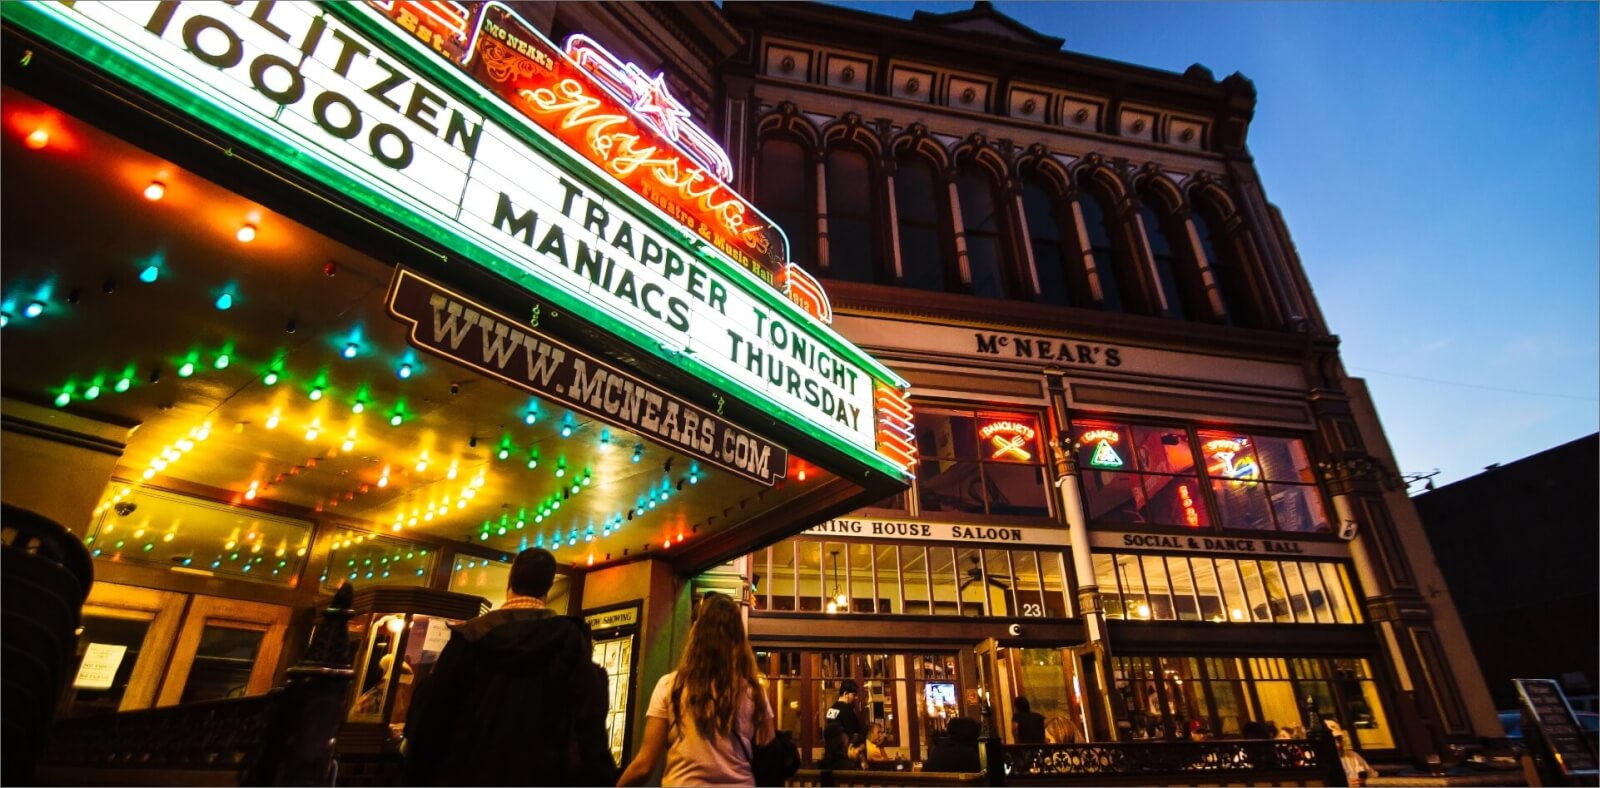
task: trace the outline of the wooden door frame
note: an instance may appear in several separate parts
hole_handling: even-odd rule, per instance
[[[272,688],[292,613],[290,608],[276,605],[215,597],[197,596],[192,599],[173,648],[171,661],[161,685],[156,706],[169,706],[179,703],[193,665],[204,628],[211,622],[230,628],[263,632],[263,639],[245,689],[247,695],[264,694]]]
[[[153,705],[170,657],[188,599],[186,594],[101,582],[92,584],[83,608],[83,617],[93,616],[150,622],[129,680],[128,688],[118,706],[119,711],[148,708]]]

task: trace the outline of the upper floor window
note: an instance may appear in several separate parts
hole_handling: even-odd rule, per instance
[[[1256,299],[1250,289],[1247,275],[1237,256],[1231,240],[1221,234],[1224,222],[1214,203],[1209,200],[1200,200],[1191,216],[1200,244],[1200,250],[1215,279],[1231,323],[1248,327],[1259,327],[1264,323]]]
[[[1186,428],[1139,425],[1096,419],[1074,421],[1072,431],[1089,520],[1099,523],[1256,530],[1327,534],[1331,529],[1303,440],[1214,429],[1190,431]],[[1215,507],[1208,507],[1206,490]]]
[[[1003,231],[1005,212],[992,178],[976,165],[968,163],[962,166],[957,177],[957,194],[960,205],[969,269],[971,277],[970,292],[975,295],[994,298],[1007,297],[1005,239]]]
[[[1177,319],[1203,320],[1211,313],[1203,285],[1199,279],[1198,271],[1189,258],[1187,234],[1182,222],[1154,192],[1148,188],[1140,190],[1140,213],[1150,248],[1157,279],[1167,301],[1167,316]]]
[[[948,190],[938,179],[931,163],[915,155],[900,158],[895,176],[895,195],[903,286],[939,291],[949,290],[951,264],[944,226]]]
[[[825,275],[830,278],[861,282],[876,281],[875,260],[879,257],[875,231],[877,208],[877,185],[869,157],[859,150],[835,147],[827,151],[825,172],[828,228],[828,267]]]
[[[1138,278],[1133,268],[1132,259],[1120,234],[1112,223],[1108,197],[1097,187],[1090,186],[1081,191],[1080,204],[1090,249],[1102,294],[1101,307],[1107,311],[1136,313],[1145,311]]]
[[[1062,204],[1034,177],[1028,177],[1023,181],[1022,198],[1030,244],[1040,288],[1038,298],[1041,302],[1064,306],[1088,306],[1092,304],[1075,238],[1067,239],[1074,231],[1070,220],[1062,216]]]
[[[806,160],[805,148],[797,141],[781,138],[768,138],[762,142],[760,156],[760,176],[758,180],[757,199],[763,211],[782,228],[790,243],[791,258],[813,271],[817,271],[815,250],[816,226],[812,171]]]
[[[920,461],[915,493],[921,513],[941,512],[1049,517],[1047,486],[1037,417],[1030,415],[920,408],[915,415]]]

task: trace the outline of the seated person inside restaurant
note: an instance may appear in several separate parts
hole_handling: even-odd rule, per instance
[[[865,754],[867,762],[880,762],[893,761],[896,757],[891,749],[883,746],[887,738],[886,731],[882,723],[874,722],[869,725],[868,731],[864,745]]]
[[[982,768],[978,740],[981,730],[980,724],[975,720],[963,717],[957,717],[950,720],[946,727],[946,736],[934,740],[932,751],[924,766],[924,771],[947,772],[981,772]]]
[[[1045,723],[1044,730],[1046,743],[1053,744],[1072,744],[1081,742],[1082,737],[1076,726],[1064,716],[1054,716]]]

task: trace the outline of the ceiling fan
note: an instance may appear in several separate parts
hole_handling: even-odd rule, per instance
[[[985,578],[980,558],[972,555],[969,559],[973,565],[965,571],[965,577],[958,586],[958,593],[962,591],[969,585],[975,582],[982,581],[1006,591],[1010,591],[1012,578],[1008,575],[990,574]]]

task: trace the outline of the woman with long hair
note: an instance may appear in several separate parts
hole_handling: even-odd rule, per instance
[[[748,642],[737,603],[723,594],[707,593],[701,601],[678,669],[662,677],[651,696],[642,745],[618,782],[619,786],[642,785],[665,756],[661,786],[727,785],[755,786],[750,760],[753,748],[771,740],[776,735],[772,715],[758,681],[754,654]]]

